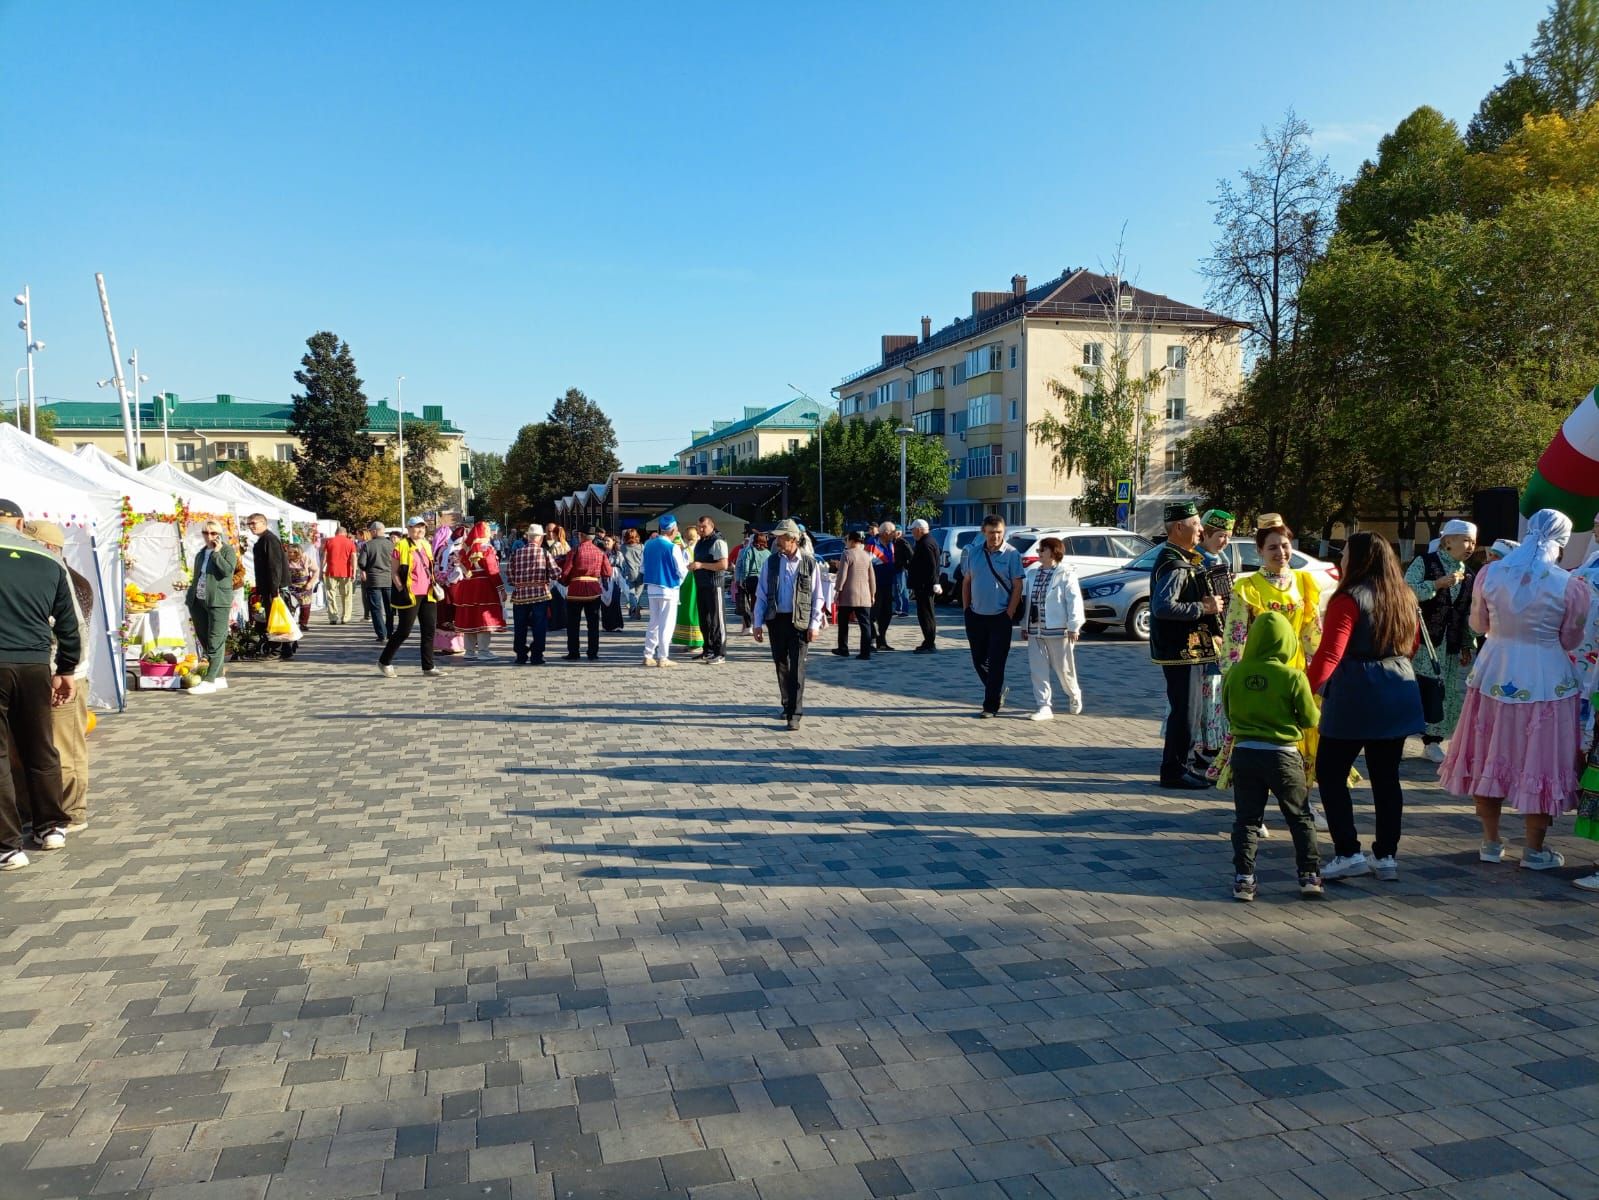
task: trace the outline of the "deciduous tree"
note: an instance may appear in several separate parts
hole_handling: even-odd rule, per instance
[[[1467,143],[1474,152],[1495,149],[1516,133],[1526,118],[1556,112],[1571,118],[1585,111],[1599,99],[1599,0],[1555,0],[1545,18],[1539,22],[1532,46],[1518,63],[1506,63],[1506,78],[1486,96],[1467,130]]]
[[[292,499],[291,493],[297,492],[297,469],[294,463],[259,457],[225,462],[222,466],[231,473],[261,489],[281,498]],[[315,510],[320,514],[333,512],[331,505]]]

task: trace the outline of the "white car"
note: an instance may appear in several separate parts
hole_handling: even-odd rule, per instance
[[[1148,550],[1154,543],[1139,535],[1118,528],[1089,526],[1034,528],[1011,531],[1006,541],[1020,552],[1024,566],[1031,566],[1038,561],[1037,543],[1045,537],[1057,537],[1064,543],[1064,562],[1072,566],[1080,577],[1116,569]]]

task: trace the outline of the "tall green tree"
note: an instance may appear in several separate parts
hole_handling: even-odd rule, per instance
[[[489,500],[493,511],[517,521],[532,516],[533,499],[540,494],[541,476],[539,450],[541,424],[531,423],[522,427],[505,457],[505,464],[500,479],[489,489]]]
[[[259,457],[244,460],[229,461],[219,464],[220,468],[273,495],[292,500],[297,488],[298,473],[294,463]],[[330,503],[319,509],[313,509],[319,514],[337,514],[336,506]]]
[[[1417,108],[1379,142],[1377,160],[1367,160],[1343,192],[1337,211],[1337,230],[1354,239],[1378,239],[1400,250],[1414,225],[1425,218],[1458,211],[1462,205],[1463,173],[1468,152],[1456,125],[1431,106]]]
[[[470,462],[473,496],[469,502],[470,513],[475,520],[506,515],[506,510],[499,509],[491,503],[491,497],[503,477],[505,468],[505,456],[497,452],[487,451],[470,451]]]
[[[1467,130],[1467,143],[1474,152],[1495,149],[1520,129],[1524,119],[1554,112],[1569,117],[1577,116],[1599,100],[1599,0],[1555,0],[1545,18],[1539,22],[1532,46],[1519,62],[1506,63],[1506,78],[1485,97]]]
[[[294,378],[303,390],[294,395],[290,429],[301,441],[293,459],[297,474],[293,501],[316,512],[333,511],[336,479],[347,463],[364,460],[375,454],[375,446],[367,432],[367,401],[349,345],[332,332],[321,331],[307,339],[308,349]]]
[[[615,451],[617,440],[611,420],[598,405],[577,388],[571,388],[554,403],[538,434],[538,454],[542,475],[536,506],[552,506],[555,499],[572,493],[593,483],[603,482],[622,466]]]

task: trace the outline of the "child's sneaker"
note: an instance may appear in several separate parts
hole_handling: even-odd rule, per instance
[[[1504,854],[1502,842],[1485,842],[1479,846],[1479,861],[1486,863],[1499,864],[1504,861]]]
[[[1323,898],[1324,894],[1321,876],[1316,873],[1302,873],[1297,877],[1302,898],[1313,899]]]
[[[1524,850],[1520,865],[1522,869],[1539,870],[1546,870],[1559,868],[1565,866],[1565,859],[1557,852],[1549,849],[1535,850]]]
[[[1236,901],[1245,902],[1252,902],[1256,899],[1257,886],[1255,877],[1251,875],[1235,875],[1233,886],[1233,897]]]

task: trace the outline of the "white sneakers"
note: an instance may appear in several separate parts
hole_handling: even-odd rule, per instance
[[[215,683],[208,681],[204,681],[187,690],[188,695],[205,695],[214,693],[220,690]]]
[[[1395,856],[1391,856],[1375,857],[1372,862],[1376,877],[1379,881],[1398,881],[1398,869]]]
[[[53,851],[63,849],[66,844],[66,835],[63,829],[53,828],[46,831],[43,835],[36,838],[37,847],[42,850]]]
[[[1546,848],[1538,851],[1524,850],[1520,863],[1521,869],[1538,870],[1547,870],[1559,868],[1565,866],[1565,859],[1557,852]]]
[[[658,666],[658,661],[654,659],[645,657],[642,661],[642,667],[647,668],[654,668]]]
[[[27,867],[30,861],[24,851],[20,850],[5,852],[0,852],[0,872],[18,870]]]
[[[213,685],[216,690],[225,690],[229,687],[227,678],[224,676],[220,676],[213,681]]]
[[[1329,863],[1323,865],[1320,872],[1323,880],[1350,878],[1371,874],[1371,864],[1363,853],[1358,850],[1355,854],[1348,856],[1337,856]]]
[[[1446,755],[1444,745],[1439,742],[1427,742],[1424,747],[1424,755],[1430,761],[1436,764],[1442,764],[1445,760]]]
[[[1575,886],[1581,889],[1589,891],[1599,892],[1599,871],[1594,874],[1589,876],[1579,878],[1573,881]]]
[[[1479,861],[1486,863],[1497,864],[1504,862],[1503,844],[1498,842],[1482,843],[1479,847]]]
[[[396,677],[396,671],[391,665],[379,664],[378,668],[380,673],[385,677],[391,679]]]
[[[1053,719],[1054,714],[1050,707],[1042,707],[1032,714],[1028,719],[1032,721],[1048,721]]]

